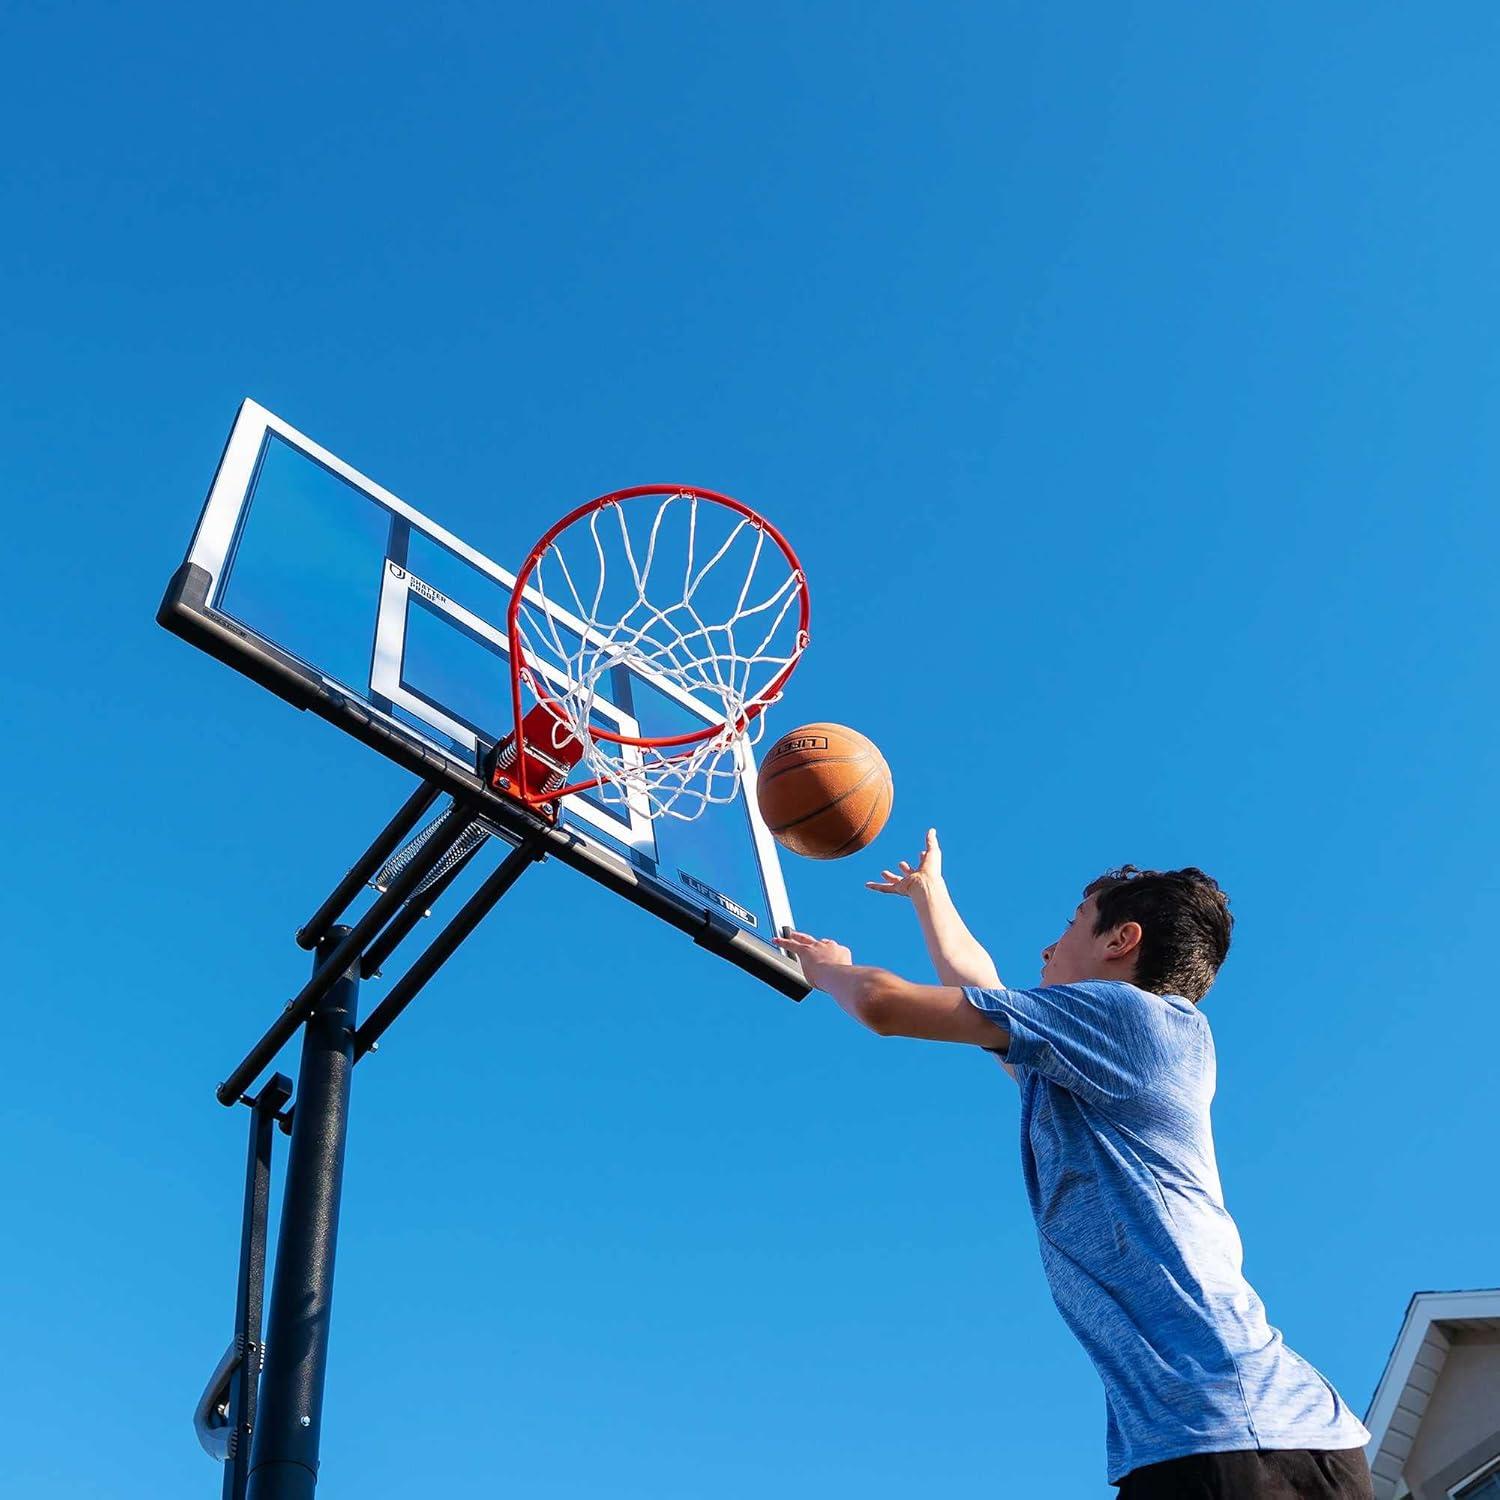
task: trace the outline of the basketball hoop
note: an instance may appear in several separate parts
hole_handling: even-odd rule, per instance
[[[761,737],[764,710],[778,699],[809,640],[810,600],[801,564],[780,531],[741,502],[716,492],[688,487],[638,486],[602,496],[562,517],[530,550],[517,576],[507,617],[513,730],[497,748],[491,773],[495,786],[540,809],[581,791],[640,816],[691,819],[739,794],[746,748]],[[633,723],[607,728],[623,676],[650,689],[655,699],[701,727],[662,733],[676,726]]]

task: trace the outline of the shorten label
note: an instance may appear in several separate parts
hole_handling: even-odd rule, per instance
[[[678,875],[683,884],[700,896],[720,907],[738,921],[752,928],[758,927],[758,920],[755,914],[715,889],[679,868]]]

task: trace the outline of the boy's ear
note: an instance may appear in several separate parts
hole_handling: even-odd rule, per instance
[[[1143,937],[1143,930],[1140,924],[1134,921],[1127,921],[1112,931],[1107,941],[1107,951],[1110,957],[1116,959],[1128,958],[1138,951]]]

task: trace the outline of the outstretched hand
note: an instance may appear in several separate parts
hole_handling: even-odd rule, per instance
[[[867,889],[878,892],[911,897],[916,887],[939,885],[942,880],[942,855],[935,829],[928,829],[925,844],[915,868],[906,861],[900,861],[899,871],[882,870],[882,880],[866,882]]]
[[[832,939],[819,939],[798,931],[790,931],[774,939],[778,946],[801,961],[803,972],[809,984],[818,989],[827,990],[830,974],[839,969],[848,967],[852,962],[851,950]]]

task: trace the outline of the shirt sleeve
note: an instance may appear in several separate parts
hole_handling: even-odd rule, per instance
[[[1028,1067],[1090,1102],[1101,1106],[1137,1095],[1173,1063],[1185,1040],[1167,1001],[1123,983],[1090,981],[1027,990],[964,988],[967,1000],[1009,1032],[1010,1042],[1003,1055],[1012,1066]]]

